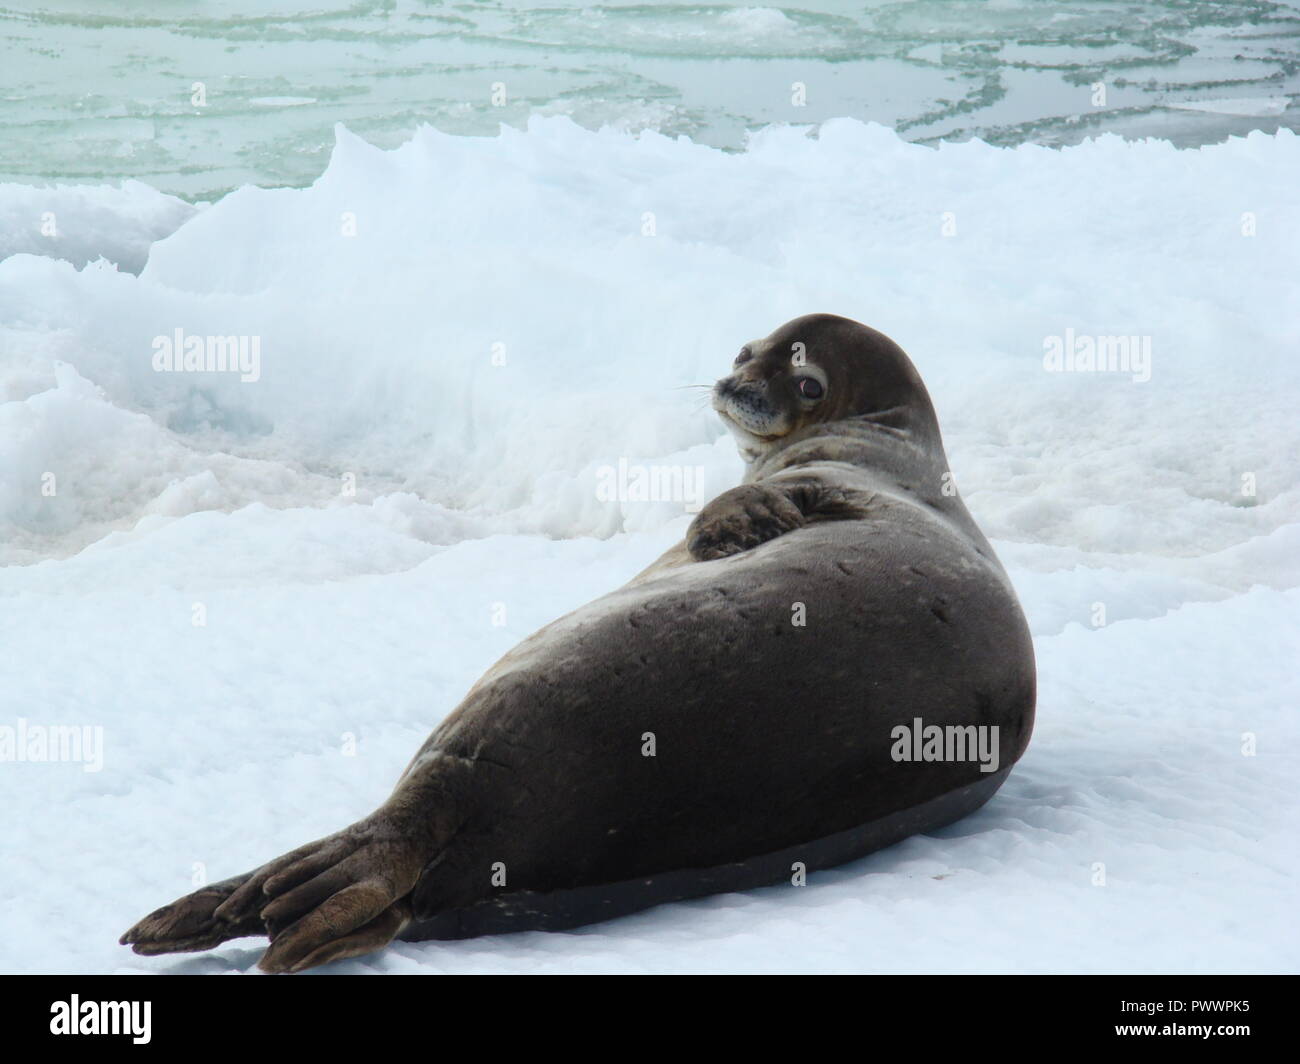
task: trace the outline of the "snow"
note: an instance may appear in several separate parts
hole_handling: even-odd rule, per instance
[[[6,810],[0,965],[5,971],[251,972],[260,951],[251,939],[192,957],[137,958],[115,940],[154,906],[352,822],[380,803],[427,732],[496,658],[539,625],[627,580],[682,534],[691,517],[681,503],[610,501],[596,490],[604,470],[623,462],[700,468],[707,498],[739,480],[740,459],[700,397],[742,344],[801,312],[835,311],[884,329],[909,351],[934,395],[957,484],[1018,586],[1035,637],[1040,671],[1039,721],[1029,751],[991,804],[961,823],[791,886],[687,902],[577,932],[405,945],[329,968],[334,972],[573,971],[1283,971],[1296,969],[1297,653],[1300,646],[1300,270],[1299,139],[1286,131],[1193,150],[1108,137],[1063,149],[908,145],[888,129],[844,119],[811,130],[772,126],[740,153],[547,118],[489,139],[422,131],[397,151],[379,151],[340,127],[329,169],[306,190],[243,188],[198,211],[138,184],[57,190],[67,253],[20,242],[0,265],[0,724],[102,726],[104,764],[2,762],[0,796]],[[260,376],[154,371],[154,338],[184,334],[259,338]],[[1152,374],[1046,371],[1046,343],[1073,335],[1149,337]],[[0,219],[38,220],[45,191],[0,184]]]
[[[19,252],[65,259],[79,267],[102,256],[109,258],[122,269],[138,273],[147,258],[150,243],[170,233],[196,212],[196,208],[180,199],[164,194],[141,182],[128,180],[117,186],[56,185],[41,187],[0,182],[0,260]]]

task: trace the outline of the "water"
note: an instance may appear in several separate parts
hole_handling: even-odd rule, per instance
[[[991,0],[862,0],[856,3],[808,0],[797,7],[661,3],[590,5],[503,0],[339,2],[133,0],[128,6],[67,0],[0,8],[0,181],[103,181],[133,177],[190,200],[210,200],[243,183],[303,186],[323,170],[337,121],[383,147],[398,144],[421,122],[451,133],[493,135],[501,123],[522,127],[530,114],[565,114],[589,128],[653,129],[729,150],[743,145],[747,132],[770,123],[814,124],[839,115],[878,121],[921,143],[981,137],[995,144],[1069,144],[1100,133],[1164,137],[1183,147],[1219,141],[1232,134],[1300,127],[1300,0]],[[1093,103],[1097,82],[1106,84],[1105,104]]]

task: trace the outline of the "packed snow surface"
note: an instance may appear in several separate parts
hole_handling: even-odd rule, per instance
[[[1300,198],[1300,139],[1285,130],[1193,150],[1108,137],[1067,148],[909,145],[887,128],[836,119],[811,132],[773,126],[740,153],[549,118],[487,138],[422,130],[402,148],[382,152],[340,127],[329,169],[307,189],[239,189],[200,211],[142,185],[43,190],[0,185],[0,220],[54,213],[64,248],[23,247],[0,264],[0,746],[60,725],[88,727],[79,759],[1,761],[0,970],[16,971],[252,972],[260,949],[248,939],[193,957],[136,958],[115,938],[154,906],[353,822],[381,802],[421,740],[497,657],[538,626],[624,582],[680,536],[691,519],[684,501],[611,500],[600,486],[618,464],[699,469],[704,499],[738,482],[742,463],[702,397],[743,343],[804,312],[833,311],[878,326],[908,349],[935,398],[956,482],[1014,578],[1036,638],[1041,690],[1035,739],[1000,794],[965,821],[793,886],[686,902],[571,933],[402,945],[329,972],[983,971],[1293,971],[1297,966],[1297,652],[1300,648]],[[244,372],[156,369],[178,333],[243,342]],[[1119,349],[1114,369],[1051,368],[1053,350]]]

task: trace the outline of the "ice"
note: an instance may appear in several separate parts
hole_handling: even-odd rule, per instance
[[[195,207],[173,196],[166,195],[141,182],[129,180],[115,186],[59,185],[40,187],[0,183],[0,261],[13,254],[27,253],[65,259],[79,267],[102,257],[135,274],[144,264],[150,244],[174,231],[197,211]]]
[[[1289,97],[1239,97],[1216,99],[1199,99],[1167,103],[1166,106],[1180,109],[1230,115],[1263,116],[1281,115],[1290,105],[1291,101]]]
[[[619,462],[699,469],[706,498],[739,480],[741,461],[702,397],[742,344],[801,312],[834,311],[880,327],[910,351],[935,399],[957,484],[1012,574],[1036,637],[1040,717],[1030,749],[999,795],[975,817],[793,886],[698,900],[573,933],[400,946],[330,971],[1284,971],[1296,968],[1297,652],[1300,648],[1300,280],[1296,245],[1300,140],[1287,131],[1191,150],[1109,136],[1064,149],[910,145],[888,129],[847,119],[756,133],[743,153],[547,118],[485,138],[421,130],[402,148],[382,152],[341,127],[327,171],[308,189],[243,188],[198,211],[140,186],[46,190],[0,185],[0,219],[29,218],[54,201],[64,245],[21,244],[0,265],[0,649],[0,724],[102,726],[102,770],[73,763],[0,763],[6,822],[0,964],[7,971],[251,972],[259,952],[251,940],[192,958],[135,958],[115,937],[152,907],[354,821],[382,801],[421,740],[495,659],[538,626],[624,582],[682,535],[691,517],[683,503],[602,499],[597,486]],[[260,375],[155,371],[155,342],[176,333],[259,339]],[[1151,375],[1046,371],[1045,344],[1065,334],[1149,338]],[[765,33],[775,19],[757,8],[744,18]]]
[[[1300,4],[1273,0],[999,0],[806,0],[785,7],[754,2],[593,4],[585,0],[499,0],[451,5],[409,0],[367,5],[206,0],[177,19],[174,0],[135,0],[105,17],[102,0],[61,0],[6,15],[0,43],[0,70],[9,75],[0,96],[0,181],[37,182],[50,175],[89,182],[131,177],[191,200],[215,200],[242,184],[304,186],[317,178],[328,158],[332,124],[341,121],[385,147],[397,146],[423,120],[451,133],[491,137],[501,122],[522,128],[530,115],[563,113],[589,128],[649,129],[728,149],[741,149],[747,132],[775,122],[819,123],[843,115],[887,124],[914,142],[982,138],[993,143],[1075,143],[1107,130],[1134,140],[1153,134],[1190,148],[1256,129],[1298,128],[1300,107],[1256,113],[1168,109],[1167,100],[1206,98],[1300,99],[1300,70],[1295,61]],[[1094,103],[1097,82],[1106,86],[1106,103]]]

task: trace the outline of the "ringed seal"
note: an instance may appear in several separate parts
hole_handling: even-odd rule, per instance
[[[386,802],[365,819],[245,874],[198,890],[142,919],[120,939],[142,955],[208,949],[236,936],[269,935],[263,970],[295,971],[377,949],[395,937],[422,939],[585,924],[674,899],[759,886],[846,861],[965,816],[991,798],[1029,742],[1036,699],[1031,639],[1010,581],[949,482],[938,424],[926,390],[906,354],[885,335],[847,319],[821,313],[796,319],[743,348],[712,397],[749,466],[742,482],[703,507],[680,544],[623,587],[561,618],[520,643],[481,678],[420,749]],[[938,735],[993,736],[996,754],[990,765],[930,741]]]

